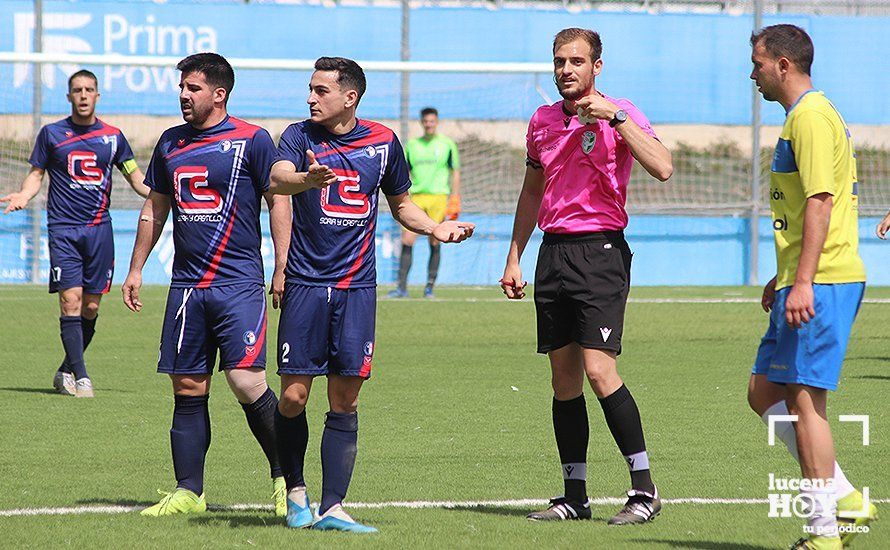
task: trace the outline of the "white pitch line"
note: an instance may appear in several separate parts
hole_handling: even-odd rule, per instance
[[[549,501],[544,499],[517,499],[512,500],[448,501],[407,501],[375,502],[348,502],[345,507],[357,509],[380,509],[391,508],[414,509],[445,509],[468,508],[501,507],[521,508],[547,505]],[[0,511],[0,517],[46,516],[96,514],[116,514],[138,512],[146,506],[120,506],[87,506],[9,509]],[[751,505],[768,504],[768,499],[740,498],[719,498],[685,497],[687,498],[663,499],[664,504],[721,505]],[[237,511],[271,511],[273,506],[264,504],[236,504],[232,505],[209,505],[208,509],[214,512]],[[626,499],[611,497],[590,498],[590,505],[622,505]],[[871,499],[872,503],[883,504],[890,503],[890,499]]]

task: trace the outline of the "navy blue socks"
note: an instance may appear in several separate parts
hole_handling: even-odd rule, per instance
[[[282,471],[279,465],[278,450],[276,443],[276,433],[275,418],[278,405],[278,400],[273,390],[267,387],[267,391],[251,404],[241,404],[246,416],[249,427],[254,436],[259,443],[270,464],[271,475],[273,479],[282,475]]]
[[[357,434],[358,426],[357,413],[339,413],[331,411],[327,413],[321,447],[322,472],[323,476],[321,504],[319,510],[319,514],[323,514],[331,507],[340,502],[345,498],[354,468],[357,451]]]
[[[172,426],[170,433],[174,470],[178,488],[185,488],[200,496],[203,492],[203,477],[205,458],[211,439],[211,433],[208,404],[209,395],[201,396],[185,396],[175,395],[175,403]]]
[[[60,330],[62,343],[66,354],[65,363],[76,379],[80,379],[88,377],[83,357],[84,347],[84,337],[81,320],[81,316],[60,316]]]
[[[283,416],[276,406],[274,413],[274,422],[280,467],[286,483],[288,490],[297,487],[305,486],[303,472],[305,455],[309,437],[308,424],[305,409],[300,415],[291,418]]]
[[[89,345],[95,333],[95,329],[97,318],[89,319],[85,317],[81,317],[81,324],[83,339],[83,351],[85,352]],[[66,356],[58,370],[61,372],[66,372],[71,373],[72,371],[67,363],[67,353]]]

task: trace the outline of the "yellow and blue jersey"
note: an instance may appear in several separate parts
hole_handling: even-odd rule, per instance
[[[855,155],[850,133],[842,117],[822,92],[812,90],[805,93],[789,110],[776,147],[771,167],[770,188],[770,202],[773,218],[777,259],[777,290],[793,285],[802,248],[804,217],[807,199],[818,194],[829,193],[833,198],[829,229],[813,282],[823,284],[863,282],[866,278],[864,265],[858,253],[858,187]]]

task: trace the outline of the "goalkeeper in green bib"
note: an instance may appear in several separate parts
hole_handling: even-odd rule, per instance
[[[431,218],[439,224],[446,219],[455,221],[460,213],[460,165],[457,147],[453,140],[437,132],[438,122],[438,110],[429,106],[421,111],[421,122],[424,132],[423,136],[409,140],[404,149],[409,168],[412,184],[410,193],[412,201],[416,204]],[[413,246],[418,235],[403,228],[401,239],[401,248],[397,288],[387,295],[391,298],[408,298],[407,285],[408,273],[412,265]],[[440,260],[440,243],[431,237],[427,281],[424,292],[424,298],[433,298],[433,288],[437,277]]]

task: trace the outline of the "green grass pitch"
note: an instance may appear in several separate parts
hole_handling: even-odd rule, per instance
[[[0,547],[204,548],[321,547],[551,548],[555,547],[745,549],[785,548],[801,534],[801,519],[768,519],[766,504],[667,504],[655,522],[639,527],[608,528],[604,522],[618,507],[594,506],[594,521],[536,525],[523,519],[528,509],[498,504],[425,509],[353,508],[354,516],[380,528],[380,534],[367,536],[287,530],[270,512],[220,509],[198,516],[152,519],[133,512],[3,517],[4,511],[51,507],[147,505],[157,500],[156,490],[174,486],[168,436],[173,401],[168,378],[154,373],[166,288],[144,288],[142,314],[126,312],[116,289],[103,302],[95,340],[85,357],[97,392],[94,400],[76,400],[51,393],[51,378],[61,359],[56,300],[41,287],[1,286],[0,291],[0,435]],[[431,501],[467,502],[549,498],[563,490],[550,421],[549,371],[545,357],[535,354],[534,310],[531,300],[509,304],[495,288],[442,288],[436,300],[379,301],[375,369],[360,398],[359,458],[348,499],[354,502]],[[757,303],[652,303],[654,298],[758,298],[754,288],[639,288],[632,291],[619,370],[640,406],[654,475],[664,498],[766,499],[768,473],[797,478],[797,468],[782,446],[768,447],[766,427],[746,406],[745,389],[751,362],[767,319]],[[839,390],[829,401],[839,460],[854,484],[870,486],[873,498],[890,498],[890,416],[885,400],[890,390],[890,303],[865,303],[856,324]],[[215,376],[210,401],[213,436],[207,462],[205,487],[210,505],[267,504],[272,490],[264,457],[248,430],[243,413],[220,376]],[[587,391],[591,428],[588,487],[592,497],[619,497],[628,485],[627,469],[612,440],[593,394]],[[307,477],[312,500],[320,498],[319,446],[325,405],[323,380],[318,382],[308,408],[310,426]],[[890,548],[890,528],[878,522],[869,534],[859,535],[855,548]],[[871,446],[862,447],[860,425],[838,423],[838,414],[870,414]],[[278,390],[273,354],[279,314],[270,313],[270,385]],[[867,299],[890,298],[889,290],[868,289]]]

